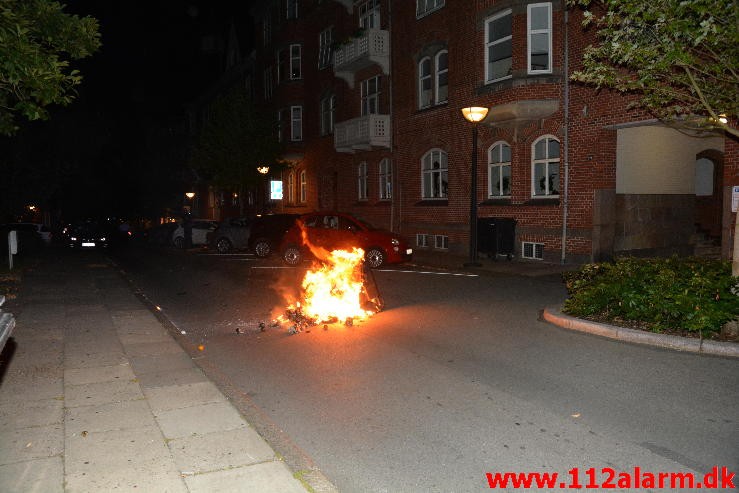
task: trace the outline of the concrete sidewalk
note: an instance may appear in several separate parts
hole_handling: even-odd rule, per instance
[[[96,492],[113,490],[155,492],[306,492],[304,486],[199,368],[135,294],[106,258],[97,252],[75,252],[60,262],[52,255],[44,257],[36,267],[24,273],[20,295],[4,306],[16,316],[16,328],[2,355],[0,381],[0,492]]]

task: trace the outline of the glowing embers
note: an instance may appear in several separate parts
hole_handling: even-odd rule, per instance
[[[371,272],[364,264],[364,251],[358,247],[351,250],[333,250],[317,265],[304,276],[302,283],[302,292],[300,301],[290,304],[285,315],[279,318],[281,322],[289,322],[293,324],[287,329],[291,333],[309,331],[310,327],[320,324],[327,324],[341,322],[348,326],[371,317],[375,313],[381,310],[382,304]]]

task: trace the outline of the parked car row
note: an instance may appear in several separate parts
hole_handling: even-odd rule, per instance
[[[355,247],[364,249],[366,263],[373,269],[385,264],[399,263],[411,260],[413,250],[399,235],[375,227],[351,215],[337,212],[315,212],[306,214],[269,214],[250,219],[241,217],[233,218],[217,223],[210,220],[192,219],[192,246],[205,246],[221,254],[242,250],[251,251],[261,259],[277,252],[286,264],[295,265],[312,256],[310,247],[306,243],[328,250]],[[184,225],[175,223],[168,223],[151,228],[148,237],[150,243],[182,247],[184,243]]]

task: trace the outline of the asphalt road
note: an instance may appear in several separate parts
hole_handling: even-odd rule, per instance
[[[366,322],[352,327],[333,325],[292,336],[268,322],[283,311],[288,297],[295,293],[303,271],[242,255],[218,256],[131,247],[114,253],[114,258],[140,291],[174,323],[184,345],[204,347],[194,357],[247,410],[259,431],[284,455],[316,465],[343,492],[469,492],[489,489],[486,472],[557,472],[561,483],[568,486],[577,467],[581,484],[587,482],[586,468],[595,467],[595,483],[607,481],[608,471],[678,471],[704,473],[719,465],[739,472],[739,361],[627,344],[558,328],[538,320],[541,308],[564,300],[564,286],[555,280],[496,276],[475,277],[387,270],[374,272],[387,308]]]

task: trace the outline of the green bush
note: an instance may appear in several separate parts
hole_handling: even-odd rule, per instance
[[[564,274],[569,296],[564,305],[564,312],[574,316],[611,321],[639,322],[658,332],[669,330],[684,330],[706,334],[719,331],[724,323],[739,316],[739,281],[739,277],[732,277],[730,263],[693,257],[645,258],[622,257],[613,262],[584,265],[580,270]]]

